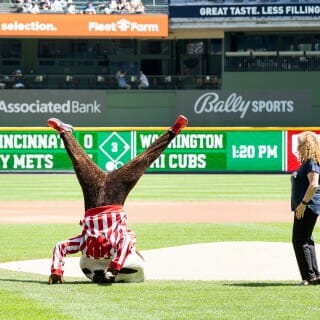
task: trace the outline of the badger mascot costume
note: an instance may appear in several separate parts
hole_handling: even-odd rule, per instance
[[[187,125],[187,119],[180,114],[172,126],[149,146],[146,150],[124,165],[113,172],[106,172],[99,168],[85,152],[72,134],[73,129],[71,125],[64,123],[58,119],[52,118],[48,120],[48,125],[59,133],[72,163],[83,193],[85,210],[84,218],[80,222],[83,232],[79,235],[57,243],[54,247],[49,284],[63,283],[64,259],[66,255],[81,252],[80,267],[84,274],[95,283],[132,282],[139,282],[144,281],[144,263],[142,255],[136,250],[135,241],[136,235],[128,226],[127,217],[123,210],[124,203],[130,192],[147,169],[160,155],[169,144]]]

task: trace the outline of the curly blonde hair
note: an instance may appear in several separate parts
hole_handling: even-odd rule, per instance
[[[301,163],[303,163],[310,159],[320,164],[320,140],[319,136],[315,133],[310,131],[304,131],[298,135],[298,145],[300,146],[299,153],[299,159]]]

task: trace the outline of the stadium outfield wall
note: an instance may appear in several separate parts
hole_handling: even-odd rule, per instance
[[[76,126],[106,127],[129,126],[166,126],[172,122],[178,114],[183,114],[188,117],[191,126],[208,127],[223,127],[227,126],[250,127],[300,126],[302,127],[319,126],[319,108],[313,105],[313,91],[307,88],[293,89],[265,89],[259,88],[248,90],[244,88],[239,89],[235,88],[227,90],[134,90],[127,91],[115,90],[30,90],[20,89],[2,90],[0,101],[0,127],[28,127],[45,125],[48,118],[57,117]]]

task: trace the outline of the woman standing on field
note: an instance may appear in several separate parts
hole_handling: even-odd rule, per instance
[[[292,241],[299,269],[302,279],[301,285],[320,284],[320,273],[318,268],[314,241],[312,235],[320,210],[320,190],[319,185],[320,163],[320,139],[314,132],[306,131],[298,135],[298,156],[301,164],[297,171],[292,174],[291,181],[292,185],[291,200],[291,208],[294,213],[294,219],[292,237]]]

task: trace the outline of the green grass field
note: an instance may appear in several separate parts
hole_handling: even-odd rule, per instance
[[[117,284],[110,286],[97,286],[81,278],[69,280],[65,285],[47,286],[47,276],[8,271],[0,269],[0,319],[66,319],[82,320],[101,319],[160,320],[232,319],[236,320],[243,319],[319,319],[320,312],[319,299],[320,286],[301,287],[292,281],[245,282],[241,281],[148,281],[138,284]],[[200,201],[239,200],[254,201],[287,200],[289,206],[290,192],[290,180],[288,175],[145,175],[131,194],[128,201],[164,201],[169,200],[174,201],[189,200]],[[136,233],[139,248],[143,250],[194,243],[221,241],[267,241],[290,242],[291,232],[291,223],[223,224],[194,224],[137,224],[132,226]],[[70,224],[42,225],[16,225],[0,225],[0,262],[51,257],[52,248],[56,242],[79,232],[79,226]],[[0,175],[0,201],[16,201],[20,200],[41,201],[48,199],[77,200],[82,199],[81,192],[74,175]],[[318,225],[315,232],[315,241],[320,240],[320,231]],[[201,264],[195,272],[201,272]]]
[[[128,201],[133,200],[139,200],[152,201],[157,200],[168,201],[166,200],[177,201],[185,200],[192,201],[233,200],[249,200],[253,201],[260,200],[290,200],[290,175],[253,175],[233,174],[229,175],[219,174],[214,175],[196,174],[174,174],[170,175],[160,174],[156,175],[146,174],[141,179],[129,195]],[[30,200],[34,201],[47,199],[50,200],[77,200],[82,199],[81,191],[77,181],[75,175],[71,174],[32,175],[28,174],[23,175],[19,174],[5,174],[0,176],[0,185],[2,186],[0,194],[2,200]]]

